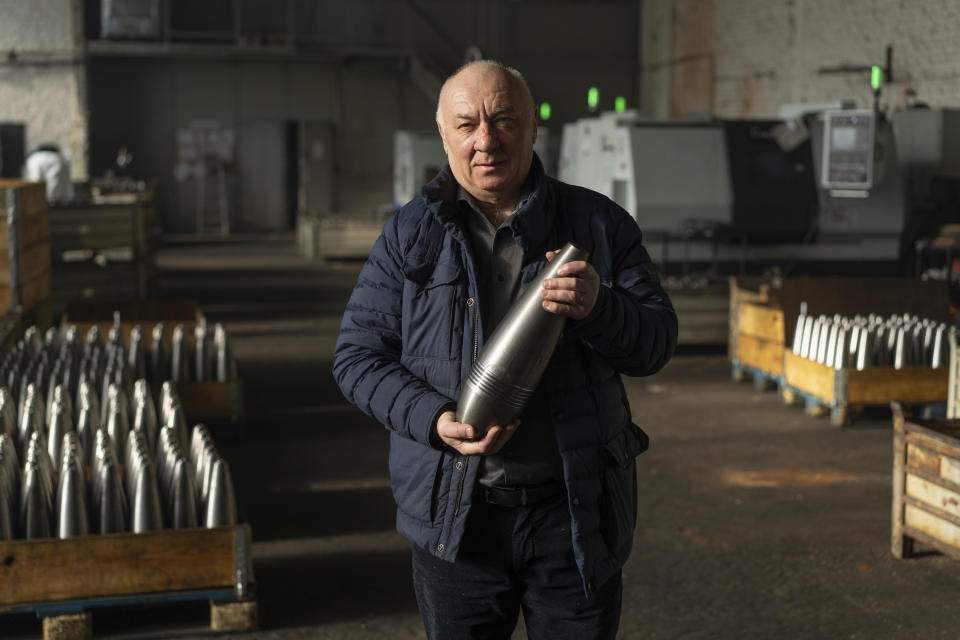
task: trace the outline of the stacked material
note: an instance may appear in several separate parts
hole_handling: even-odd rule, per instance
[[[860,370],[876,367],[891,367],[898,370],[907,367],[946,367],[949,361],[949,335],[958,332],[955,327],[909,314],[895,315],[884,317],[874,314],[845,317],[839,315],[814,317],[807,314],[803,304],[796,325],[792,347],[792,353],[839,370],[846,368]]]
[[[75,326],[60,332],[48,331],[42,339],[33,327],[0,364],[0,375],[6,386],[0,386],[0,540],[57,536],[63,538],[93,533],[140,532],[163,528],[212,527],[236,524],[236,505],[228,467],[220,457],[206,428],[198,423],[189,434],[185,416],[173,383],[163,382],[158,413],[145,377],[133,380],[134,372],[142,375],[145,364],[132,331],[129,351],[115,326],[104,344],[98,328],[93,326],[81,344]],[[227,353],[225,336],[211,352]]]
[[[140,326],[136,325],[130,330],[129,365],[135,377],[143,377],[153,382],[171,381],[176,382],[204,382],[209,381],[230,382],[232,364],[229,338],[222,324],[216,323],[211,330],[205,319],[201,319],[194,328],[192,343],[188,328],[182,323],[174,326],[168,339],[166,325],[162,322],[156,324],[150,332],[150,346],[146,347],[146,338]]]

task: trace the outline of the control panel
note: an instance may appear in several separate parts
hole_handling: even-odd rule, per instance
[[[824,111],[823,157],[821,181],[823,188],[834,189],[855,189],[866,190],[873,187],[875,115],[873,111],[863,110]]]

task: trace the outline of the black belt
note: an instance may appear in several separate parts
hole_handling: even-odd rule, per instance
[[[559,480],[538,485],[524,486],[499,486],[491,487],[479,486],[477,492],[482,499],[489,503],[506,507],[523,507],[530,506],[560,495],[564,492],[564,486]]]

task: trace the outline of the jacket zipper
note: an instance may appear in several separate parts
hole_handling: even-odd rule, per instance
[[[466,464],[460,471],[458,488],[454,515],[458,516],[461,509],[461,503],[466,471]],[[479,310],[477,309],[474,316],[473,343],[472,362],[476,362],[478,355],[478,339],[479,317]]]
[[[479,308],[475,312],[475,320],[473,332],[473,345],[472,362],[476,362],[478,355],[478,342],[479,320]]]

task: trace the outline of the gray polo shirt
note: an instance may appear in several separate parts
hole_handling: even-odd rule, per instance
[[[485,339],[490,337],[508,310],[521,294],[522,248],[517,244],[510,226],[512,215],[497,229],[480,210],[472,196],[460,187],[458,195],[458,206],[463,213],[474,258],[478,268],[482,321]],[[485,486],[531,486],[562,478],[562,466],[552,425],[548,422],[528,418],[547,415],[543,393],[538,390],[534,393],[521,417],[521,423],[511,439],[498,454],[481,457],[478,482]],[[516,211],[523,207],[532,192],[531,186],[526,184]]]

